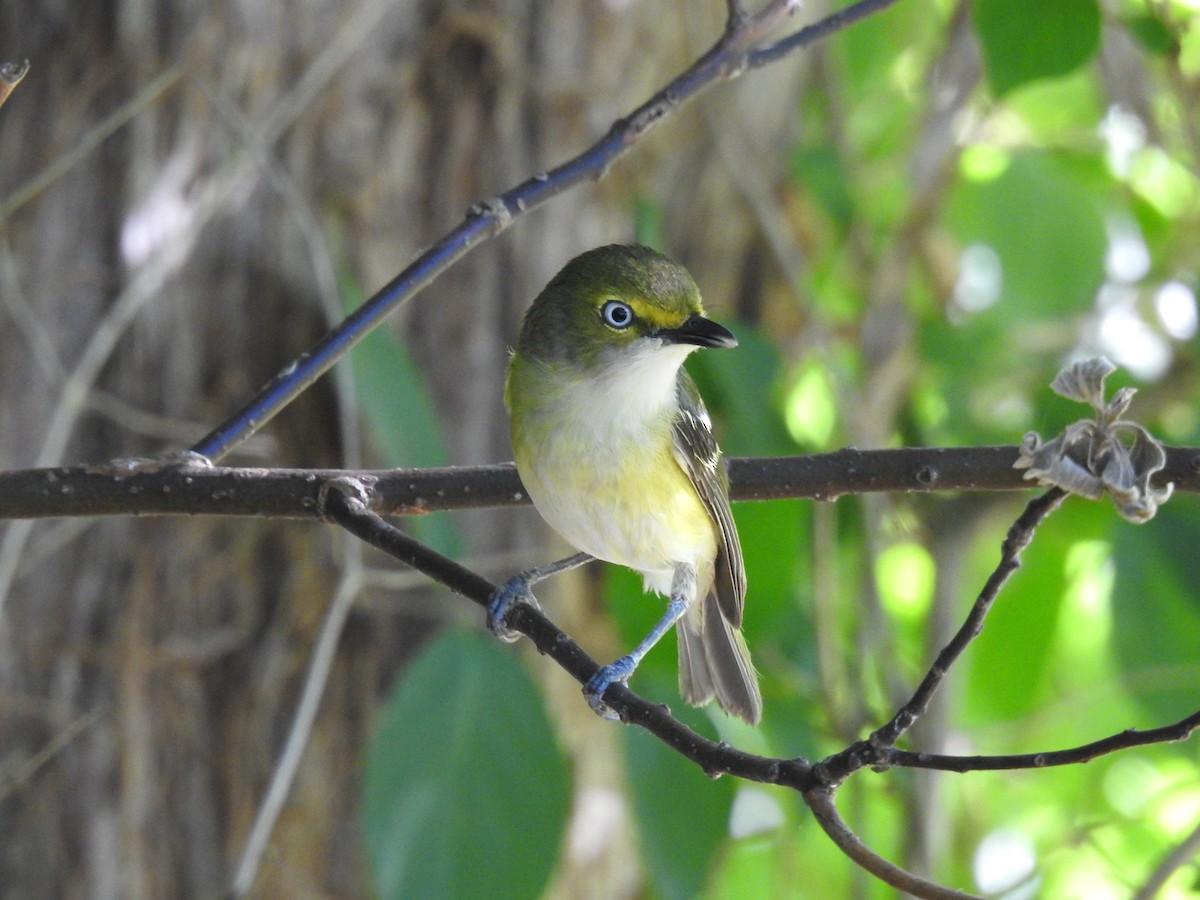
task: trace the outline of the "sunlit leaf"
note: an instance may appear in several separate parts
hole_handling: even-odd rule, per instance
[[[1001,265],[999,301],[993,309],[1011,328],[1024,317],[1041,318],[1056,314],[1079,313],[1089,308],[1105,276],[1106,233],[1096,196],[1083,186],[1070,158],[1034,151],[1015,154],[1000,174],[987,180],[961,182],[951,199],[948,218],[963,247],[978,243],[988,246],[997,254]]]
[[[1107,238],[1099,199],[1095,191],[1096,167],[1077,164],[1073,156],[1029,151],[1008,155],[1006,166],[987,169],[987,178],[963,178],[951,197],[945,218],[958,243],[958,293],[947,316],[926,323],[921,329],[922,357],[942,383],[941,393],[948,412],[938,440],[1016,443],[1027,429],[1044,426],[1044,407],[1058,399],[1046,388],[1074,343],[1075,330],[1068,324],[1089,315],[1106,274]]]

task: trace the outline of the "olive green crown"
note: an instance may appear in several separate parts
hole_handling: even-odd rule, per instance
[[[642,245],[608,245],[586,252],[570,261],[548,284],[528,310],[516,349],[519,357],[588,365],[608,350],[619,349],[658,330],[677,327],[691,315],[704,315],[699,290],[686,268],[655,251]],[[606,324],[600,312],[604,304],[615,299],[629,305],[635,317],[630,327],[618,329]]]

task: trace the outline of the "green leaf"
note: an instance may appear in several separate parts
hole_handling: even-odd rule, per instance
[[[354,378],[356,402],[365,422],[369,439],[388,467],[432,467],[448,465],[449,457],[442,437],[441,426],[428,387],[407,349],[399,339],[382,326],[369,334],[350,352],[348,358]],[[455,523],[446,512],[409,517],[405,525],[416,538],[444,554],[453,557],[461,553],[463,541]],[[343,305],[349,311],[361,304],[363,296],[356,286],[344,282],[342,286]]]
[[[985,69],[994,94],[999,97],[1029,82],[1064,75],[1087,62],[1097,51],[1100,35],[1100,9],[1096,0],[975,0],[973,7],[974,22],[982,47]]]
[[[1113,641],[1123,680],[1136,699],[1155,716],[1155,724],[1167,724],[1200,707],[1200,552],[1200,516],[1190,498],[1177,497],[1145,525],[1115,524],[1115,556],[1117,569],[1113,598]]]
[[[380,898],[536,897],[543,889],[555,864],[568,811],[569,795],[568,773],[538,691],[513,654],[483,635],[454,629],[433,640],[405,670],[383,713],[368,755],[364,783],[364,828]]]
[[[1130,32],[1140,45],[1150,53],[1160,56],[1168,56],[1177,51],[1178,45],[1175,35],[1161,19],[1150,13],[1132,17],[1126,21],[1126,25]]]
[[[670,900],[690,900],[698,895],[706,882],[719,848],[728,836],[728,825],[735,784],[731,778],[709,779],[696,766],[660,741],[637,729],[622,729],[636,820],[644,859],[657,892]],[[712,727],[703,714],[685,708],[673,710],[688,726],[712,738]]]

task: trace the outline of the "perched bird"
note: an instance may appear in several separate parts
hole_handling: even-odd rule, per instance
[[[675,624],[678,637],[680,694],[689,704],[704,705],[714,698],[727,713],[754,724],[761,718],[762,700],[741,629],[746,584],[741,548],[728,501],[728,478],[701,397],[682,363],[698,347],[736,347],[736,338],[724,327],[705,317],[698,288],[685,268],[647,247],[612,245],[588,251],[569,262],[542,291],[528,311],[508,368],[505,389],[516,466],[529,496],[544,519],[582,554],[518,575],[495,593],[489,611],[489,627],[503,637],[516,638],[503,624],[511,603],[531,600],[533,583],[595,557],[641,572],[646,588],[668,597],[666,615],[631,653],[600,669],[583,690],[596,712],[611,714],[600,698],[611,683],[626,681],[652,646]]]

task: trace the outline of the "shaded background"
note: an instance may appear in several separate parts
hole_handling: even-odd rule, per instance
[[[643,239],[689,265],[717,318],[736,323],[744,352],[695,360],[731,454],[783,454],[855,445],[1015,443],[1029,427],[1048,435],[1084,412],[1048,395],[1047,382],[1072,353],[1108,352],[1142,389],[1134,414],[1171,443],[1196,443],[1197,42],[1187,3],[1064,2],[1060,17],[1021,2],[903,4],[820,47],[702,95],[608,174],[529,214],[429,287],[335,377],[326,377],[236,457],[242,464],[303,466],[477,463],[510,458],[500,396],[505,356],[529,299],[569,257],[602,242]],[[367,2],[59,5],[0,8],[0,58],[34,65],[0,116],[0,465],[12,468],[151,454],[189,445],[479,201],[579,152],[710,44],[724,24],[719,3]],[[117,519],[6,525],[0,545],[0,892],[4,897],[207,897],[226,891],[288,732],[311,650],[338,585],[358,587],[296,783],[264,856],[252,896],[367,896],[373,866],[362,824],[363,764],[377,714],[409,656],[446,623],[479,629],[483,616],[312,523]],[[758,749],[788,755],[829,753],[886,716],[976,589],[1016,500],[973,496],[738,508],[752,586],[747,626],[769,706]],[[1194,591],[1195,500],[1179,497],[1168,521],[1134,533],[1104,506],[1075,504],[1050,528],[959,679],[913,738],[920,748],[1008,752],[1077,744],[1129,726],[1161,724],[1196,708],[1200,622]],[[941,879],[1002,890],[979,873],[987,862],[1047,895],[1086,876],[1123,897],[1200,821],[1195,748],[1185,744],[1054,776],[892,777],[846,791],[847,817],[890,857]],[[571,780],[573,814],[549,888],[555,896],[669,896],[761,890],[784,896],[883,896],[831,850],[792,799],[770,794],[748,837],[727,833],[733,786],[650,766],[645,747],[589,714],[564,676],[527,660],[545,694]],[[497,579],[560,552],[532,512],[479,512],[412,522],[418,534]],[[598,657],[613,657],[658,614],[627,578],[588,570],[545,591],[557,619]],[[671,695],[673,652],[662,650],[639,676],[648,695]],[[704,831],[688,860],[662,851],[672,824]],[[444,848],[462,869],[481,869],[463,847]]]

